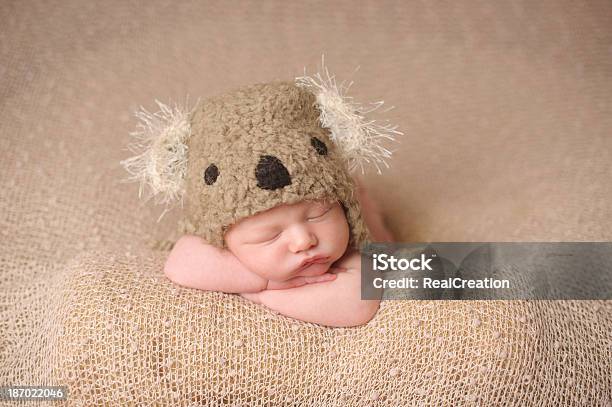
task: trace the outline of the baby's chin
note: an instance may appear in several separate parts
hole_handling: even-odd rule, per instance
[[[318,276],[326,273],[329,269],[332,263],[331,261],[326,263],[318,263],[312,264],[306,268],[296,273],[295,276],[310,277],[314,276]]]

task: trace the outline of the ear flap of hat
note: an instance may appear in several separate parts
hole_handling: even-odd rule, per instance
[[[152,113],[142,108],[134,114],[140,121],[135,132],[130,133],[136,140],[127,147],[135,156],[121,161],[121,165],[127,170],[130,176],[122,181],[129,182],[135,181],[140,182],[139,197],[142,197],[143,189],[148,189],[149,196],[145,200],[154,199],[155,203],[169,205],[182,200],[185,190],[185,179],[187,167],[187,141],[191,134],[190,113],[185,108],[175,104],[172,108],[156,100],[160,111]]]
[[[296,85],[311,91],[316,97],[318,107],[321,112],[320,121],[322,127],[328,128],[331,132],[330,138],[338,147],[348,166],[350,173],[358,166],[364,174],[364,163],[371,163],[376,167],[379,174],[381,173],[380,165],[388,166],[386,159],[391,157],[392,152],[381,145],[382,140],[395,141],[395,136],[404,134],[396,130],[398,126],[393,126],[389,124],[380,124],[373,120],[368,120],[364,115],[376,110],[383,105],[383,101],[369,103],[369,107],[356,102],[344,94],[351,87],[352,81],[344,90],[344,82],[338,87],[334,76],[330,74],[322,58],[322,67],[325,73],[325,78],[319,73],[313,76],[302,76],[296,78]]]

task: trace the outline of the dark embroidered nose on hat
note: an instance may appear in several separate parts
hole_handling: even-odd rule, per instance
[[[289,172],[283,164],[277,157],[270,155],[265,155],[260,158],[255,170],[255,174],[257,181],[257,186],[262,189],[269,190],[275,190],[291,184],[291,178]]]

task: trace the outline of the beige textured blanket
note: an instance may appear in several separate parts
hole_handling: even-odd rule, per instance
[[[612,310],[609,302],[385,302],[372,322],[360,328],[330,329],[290,320],[232,295],[175,288],[161,275],[164,253],[151,247],[174,231],[179,214],[173,212],[156,224],[160,211],[137,201],[137,186],[117,183],[125,175],[118,162],[130,155],[125,149],[135,122],[130,115],[139,104],[152,108],[154,98],[180,100],[221,93],[239,85],[292,77],[315,70],[322,52],[337,78],[353,80],[352,95],[362,101],[383,99],[396,108],[383,116],[399,124],[406,137],[397,148],[391,169],[379,176],[369,175],[365,182],[379,200],[400,241],[596,241],[611,240],[612,156],[612,5],[607,1],[479,2],[367,2],[301,3],[151,2],[147,4],[11,1],[0,4],[0,361],[0,385],[68,385],[68,405],[354,405],[427,405],[606,406],[612,398]]]

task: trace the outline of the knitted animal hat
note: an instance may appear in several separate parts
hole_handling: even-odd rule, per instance
[[[359,249],[368,239],[368,231],[364,224],[355,192],[355,185],[348,172],[365,162],[373,162],[380,172],[379,164],[392,153],[378,144],[381,138],[393,139],[393,134],[402,134],[390,126],[382,126],[363,119],[363,107],[342,96],[328,72],[328,81],[323,81],[321,76],[297,78],[296,82],[275,82],[251,85],[226,94],[198,102],[189,112],[179,107],[170,108],[158,102],[160,112],[153,114],[143,110],[137,114],[142,121],[139,132],[133,133],[140,142],[130,146],[131,150],[141,154],[121,162],[132,175],[128,180],[139,180],[142,186],[148,185],[157,201],[166,204],[176,201],[186,202],[185,218],[182,222],[181,233],[195,234],[217,247],[225,247],[224,232],[233,224],[241,219],[282,204],[290,204],[305,200],[326,199],[341,202],[350,228],[350,245]]]

